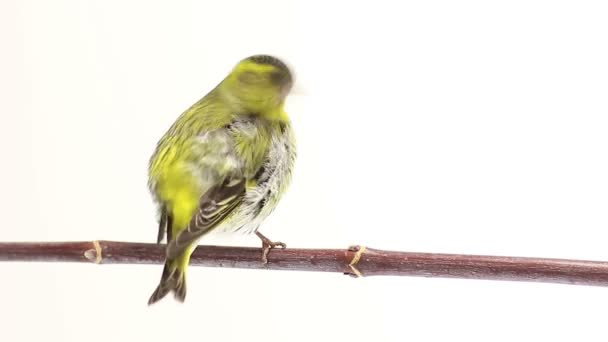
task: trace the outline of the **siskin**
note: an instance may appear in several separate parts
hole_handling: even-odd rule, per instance
[[[167,237],[166,258],[160,283],[149,299],[149,305],[160,300],[172,291],[176,299],[183,303],[186,295],[186,270],[192,253],[201,237],[213,231],[255,233],[262,241],[262,262],[266,263],[269,250],[275,247],[285,248],[285,244],[271,241],[258,231],[260,224],[273,210],[289,185],[296,156],[295,140],[289,118],[284,109],[285,100],[292,87],[293,79],[289,68],[277,58],[266,55],[255,55],[240,61],[223,81],[181,115],[160,140],[150,160],[148,185],[160,212],[158,243]]]

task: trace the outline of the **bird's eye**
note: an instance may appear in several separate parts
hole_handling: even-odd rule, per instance
[[[286,79],[286,77],[284,73],[277,71],[270,73],[270,79],[272,83],[276,85],[280,85],[284,83]]]

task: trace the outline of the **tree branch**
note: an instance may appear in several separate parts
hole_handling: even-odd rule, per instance
[[[268,265],[261,264],[261,249],[244,247],[199,246],[192,255],[191,264],[196,266],[259,269],[335,272],[359,276],[374,276],[378,275],[435,277],[473,279],[543,282],[581,285],[608,286],[608,262],[556,259],[468,255],[421,253],[387,251],[361,247],[353,247],[344,250],[332,249],[273,249],[268,256]],[[26,242],[0,243],[0,261],[55,262],[84,262],[106,264],[161,264],[164,260],[164,245],[141,243],[104,241],[84,241],[80,242]]]

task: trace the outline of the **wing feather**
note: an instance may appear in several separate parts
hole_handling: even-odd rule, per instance
[[[168,243],[166,254],[168,259],[174,259],[184,252],[186,248],[223,221],[243,200],[245,192],[246,179],[241,178],[235,179],[227,179],[222,183],[209,189],[201,198],[198,212],[192,218],[187,228],[177,234],[175,238]]]

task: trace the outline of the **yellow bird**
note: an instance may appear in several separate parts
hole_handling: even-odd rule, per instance
[[[274,57],[266,55],[256,55],[241,60],[224,80],[180,116],[158,143],[149,163],[149,188],[160,210],[158,244],[167,236],[166,261],[159,285],[149,299],[149,304],[155,303],[173,291],[176,299],[183,302],[186,295],[186,271],[191,255],[201,237],[213,231],[256,233],[263,245],[262,262],[266,263],[268,251],[277,246],[285,248],[285,244],[271,241],[258,231],[260,224],[272,212],[289,185],[296,157],[296,144],[290,121],[284,109],[285,100],[294,84],[292,74],[286,64]]]

